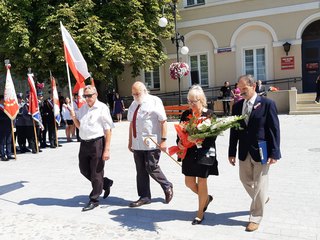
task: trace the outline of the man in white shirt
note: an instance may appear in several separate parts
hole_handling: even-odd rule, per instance
[[[173,188],[172,183],[168,181],[158,164],[159,162],[161,150],[166,150],[167,120],[163,104],[160,98],[148,94],[146,87],[142,82],[136,81],[132,87],[132,93],[134,100],[128,110],[128,121],[130,121],[128,149],[133,153],[136,166],[137,176],[136,175],[138,195],[140,197],[137,201],[130,203],[129,207],[138,207],[144,204],[149,204],[151,201],[150,180],[149,175],[157,182],[160,184],[165,194],[165,203],[169,203],[173,196]],[[158,144],[155,144],[150,138],[151,138]]]
[[[79,155],[79,166],[81,174],[87,178],[92,183],[92,190],[89,196],[90,200],[88,204],[81,210],[84,211],[92,210],[99,205],[99,196],[101,195],[103,188],[105,191],[103,198],[106,198],[109,194],[113,181],[107,178],[104,178],[104,169],[105,161],[110,159],[110,150],[111,130],[114,126],[109,109],[104,103],[100,102],[97,98],[98,95],[95,87],[89,85],[84,88],[84,97],[87,103],[79,109],[75,115],[74,110],[71,110],[71,116],[77,128],[79,128],[79,132],[81,140]]]

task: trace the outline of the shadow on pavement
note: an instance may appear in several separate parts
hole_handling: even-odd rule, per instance
[[[32,204],[40,206],[53,206],[53,205],[65,207],[83,207],[89,200],[87,195],[79,195],[81,196],[76,196],[72,198],[67,199],[49,198],[34,198],[26,200],[20,202],[19,205],[23,205]]]
[[[0,195],[2,195],[12,191],[15,191],[16,190],[24,187],[24,183],[28,183],[28,181],[18,181],[20,182],[16,182],[0,186]]]
[[[161,222],[166,222],[178,220],[183,221],[190,222],[190,227],[192,226],[191,223],[195,216],[196,212],[162,209],[164,210],[145,209],[142,207],[136,208],[132,208],[129,207],[110,211],[109,214],[115,216],[110,218],[121,224],[121,226],[125,227],[131,230],[141,229],[151,231],[158,231],[158,226],[155,224]],[[216,214],[214,213],[206,212],[205,217],[201,225],[216,226],[214,225],[237,226],[246,226],[247,222],[248,221],[244,221],[233,219],[234,218],[250,214],[248,211],[241,211],[239,212],[232,212]],[[154,202],[152,198],[152,204]]]

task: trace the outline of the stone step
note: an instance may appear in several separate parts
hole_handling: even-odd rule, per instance
[[[309,107],[301,106],[297,106],[297,111],[320,111],[320,107]]]
[[[314,104],[312,105],[316,104],[314,100],[315,99],[311,100],[304,100],[300,101],[302,100],[297,101],[297,104]]]
[[[305,111],[300,110],[298,111],[292,111],[288,114],[291,115],[309,115],[316,114],[320,114],[320,110],[316,111],[309,111],[305,110]]]
[[[305,93],[301,94],[297,94],[297,99],[298,103],[300,101],[314,101],[316,96],[316,93]]]

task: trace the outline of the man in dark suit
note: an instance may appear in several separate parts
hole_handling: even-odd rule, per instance
[[[252,199],[250,211],[249,223],[246,228],[246,231],[254,231],[258,228],[263,216],[264,206],[269,199],[267,195],[269,166],[275,163],[281,158],[280,147],[280,128],[276,105],[273,101],[267,98],[259,96],[255,91],[256,85],[256,81],[252,75],[242,75],[238,81],[238,86],[244,99],[234,104],[232,111],[232,115],[242,115],[246,114],[247,118],[241,122],[241,129],[236,129],[232,128],[230,132],[229,147],[229,162],[234,166],[236,162],[236,158],[237,146],[239,142],[238,156],[239,160],[239,169],[240,179],[244,187]],[[267,163],[262,165],[259,144],[260,141],[265,141],[267,146]]]

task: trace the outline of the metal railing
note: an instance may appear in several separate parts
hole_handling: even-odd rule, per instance
[[[297,84],[301,84],[303,78],[299,77],[293,77],[291,78],[286,78],[270,80],[262,81],[262,84],[266,86],[266,90],[267,89],[271,86],[277,87],[281,90],[288,90],[292,88],[290,87],[296,87]],[[177,91],[172,91],[174,92],[158,93],[151,93],[161,98],[165,106],[170,105],[178,105],[179,101],[179,92]],[[222,86],[218,86],[214,87],[203,87],[203,89],[207,98],[207,100],[209,104],[216,100],[220,97],[220,90]],[[131,102],[133,101],[133,97],[132,96],[123,97],[123,99],[126,107],[130,106]],[[188,90],[183,90],[185,91],[181,91],[182,100],[182,104],[186,104],[187,102],[187,96]]]

